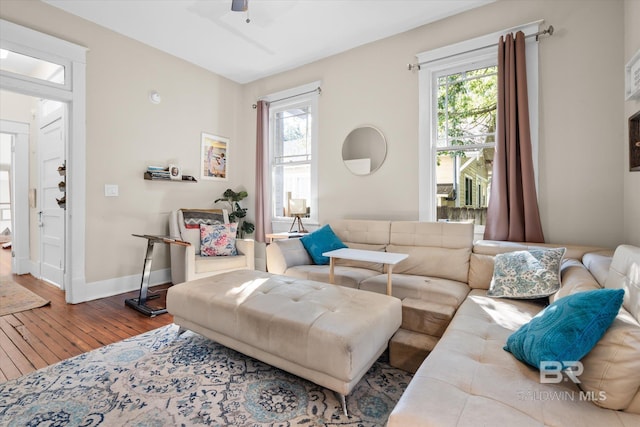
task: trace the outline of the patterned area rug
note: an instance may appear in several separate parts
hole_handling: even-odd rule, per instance
[[[41,307],[50,303],[51,302],[43,298],[24,287],[16,283],[7,276],[0,276],[0,316],[28,310]]]
[[[0,425],[17,426],[53,425],[58,426],[187,426],[197,425],[262,427],[267,426],[383,426],[411,378],[410,374],[389,366],[383,358],[377,361],[347,398],[349,416],[345,416],[336,395],[331,391],[231,350],[192,332],[186,332],[177,338],[177,325],[170,325],[72,358],[12,381],[0,384]]]

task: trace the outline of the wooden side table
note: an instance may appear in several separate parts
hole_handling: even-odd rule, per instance
[[[166,308],[154,308],[147,305],[147,300],[157,298],[159,295],[148,296],[149,283],[152,261],[153,251],[155,243],[174,244],[185,246],[190,246],[191,243],[167,236],[131,234],[134,236],[147,239],[147,246],[139,294],[138,298],[130,298],[125,300],[125,305],[130,307],[150,317],[155,317],[156,315],[163,314],[167,312]]]
[[[266,238],[270,239],[269,243],[271,243],[276,239],[281,239],[296,238],[301,237],[309,233],[289,232],[280,232],[278,233],[270,233],[265,235]]]

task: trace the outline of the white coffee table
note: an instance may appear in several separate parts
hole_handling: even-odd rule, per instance
[[[357,261],[371,262],[384,264],[388,267],[387,274],[387,295],[391,295],[392,291],[392,267],[408,257],[408,254],[397,253],[377,251],[358,249],[343,248],[323,253],[322,255],[330,258],[330,274],[329,279],[331,284],[335,283],[334,269],[335,265],[335,259],[347,259]]]

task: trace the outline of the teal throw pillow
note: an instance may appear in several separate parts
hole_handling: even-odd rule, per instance
[[[495,256],[494,270],[492,280],[487,295],[492,297],[522,299],[534,299],[546,297],[558,291],[560,287],[560,269],[566,248],[541,249],[541,248],[524,251],[516,251],[499,254]]]
[[[608,329],[618,313],[623,301],[624,289],[599,289],[575,293],[557,300],[508,337],[506,345],[504,349],[510,352],[519,360],[539,369],[541,361],[552,361],[562,363],[565,369],[564,362],[581,360],[597,343]]]
[[[324,252],[347,247],[338,237],[333,231],[328,224],[300,238],[303,245],[313,260],[315,264],[324,265],[329,263],[329,258],[322,255]]]

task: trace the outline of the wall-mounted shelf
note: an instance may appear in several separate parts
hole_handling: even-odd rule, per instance
[[[167,178],[163,176],[155,176],[150,172],[144,172],[144,179],[147,180],[157,181],[174,182],[188,182],[197,183],[197,179],[195,177],[188,175],[182,175],[182,178],[178,180],[179,179],[173,179]]]

